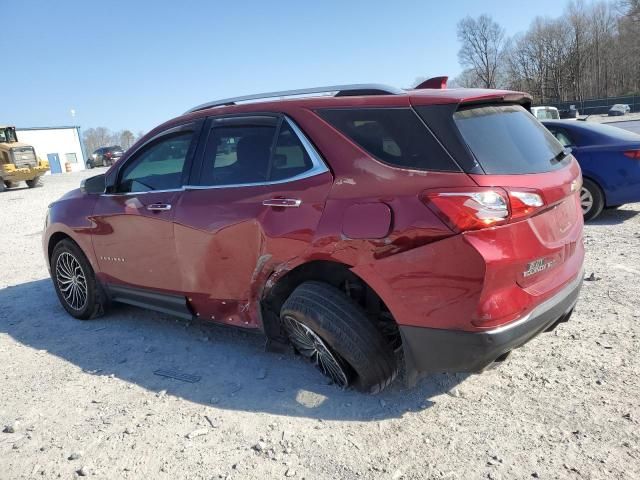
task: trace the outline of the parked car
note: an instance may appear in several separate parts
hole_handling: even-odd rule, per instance
[[[536,118],[540,120],[551,119],[560,119],[560,113],[556,107],[548,106],[538,106],[534,107],[531,107],[531,112]]]
[[[568,109],[559,111],[560,117],[562,119],[577,119],[579,116],[579,111],[576,106],[576,105],[571,104]]]
[[[608,114],[610,116],[622,116],[630,112],[631,108],[628,104],[615,104],[609,109]]]
[[[290,344],[337,384],[375,393],[386,387],[404,366],[408,383],[429,372],[477,372],[507,356],[510,351],[571,317],[583,277],[582,218],[578,194],[581,178],[578,163],[529,112],[530,96],[508,91],[422,88],[408,91],[377,85],[354,85],[254,95],[206,103],[154,129],[104,174],[93,177],[49,206],[42,245],[59,300],[69,314],[81,320],[102,315],[111,300],[145,307],[191,320],[195,318],[264,332],[272,349]]]
[[[100,166],[110,166],[118,160],[124,153],[123,149],[119,146],[111,146],[107,147],[102,147],[95,150],[87,161],[87,168],[94,168]]]
[[[583,184],[581,191],[581,205],[585,220],[595,219],[605,207],[614,207],[633,202],[640,202],[640,135],[628,131],[620,128],[596,123],[563,121],[544,121],[543,123],[565,147],[569,147],[582,168]]]

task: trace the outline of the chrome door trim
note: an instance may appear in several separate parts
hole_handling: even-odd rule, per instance
[[[171,204],[161,203],[154,203],[156,204],[151,204],[146,207],[147,210],[152,211],[167,211],[171,210],[172,206]]]
[[[267,206],[281,208],[296,208],[300,206],[303,201],[299,199],[283,198],[271,198],[273,199],[264,200],[262,203],[263,206]]]

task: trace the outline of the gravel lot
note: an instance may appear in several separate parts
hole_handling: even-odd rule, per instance
[[[401,478],[578,479],[640,478],[640,307],[640,203],[608,211],[585,229],[587,277],[573,320],[527,344],[497,368],[478,375],[434,375],[408,390],[397,384],[379,396],[366,396],[327,385],[322,376],[295,356],[264,353],[261,337],[225,328],[183,321],[130,307],[117,306],[101,319],[82,323],[69,317],[58,304],[43,260],[40,239],[47,204],[94,172],[46,177],[44,189],[11,189],[0,196],[0,430],[0,478],[73,478],[80,475],[109,479],[122,478],[293,478],[322,479]],[[194,384],[152,374],[162,367],[202,377]]]

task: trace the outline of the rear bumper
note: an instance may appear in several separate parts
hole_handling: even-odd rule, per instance
[[[430,373],[455,372],[477,372],[482,370],[504,354],[526,343],[540,333],[554,328],[557,324],[568,320],[577,301],[584,275],[582,271],[571,282],[555,295],[539,305],[526,315],[506,325],[488,331],[474,332],[406,326],[399,326],[402,337],[405,361],[407,382],[414,383],[420,376]]]

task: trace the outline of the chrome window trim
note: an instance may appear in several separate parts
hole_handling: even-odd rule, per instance
[[[139,192],[134,192],[114,193],[110,194],[104,193],[100,195],[109,197],[118,196],[131,196],[148,194],[153,193],[164,193],[194,190],[203,190],[229,188],[250,187],[279,185],[294,182],[325,173],[330,171],[323,159],[308,138],[292,119],[285,115],[282,116],[300,140],[312,163],[312,168],[304,172],[289,178],[274,181],[219,185],[204,186],[194,185],[185,185],[179,188],[163,190],[154,190]]]
[[[202,186],[196,185],[188,185],[184,186],[184,190],[202,190],[228,188],[249,187],[278,185],[297,181],[325,173],[330,171],[328,167],[316,149],[307,137],[292,119],[283,114],[285,120],[299,139],[310,158],[312,163],[312,168],[295,176],[284,179],[271,181],[247,183]]]
[[[190,120],[189,122],[183,123],[162,131],[156,134],[137,147],[136,149],[130,152],[127,151],[126,159],[119,164],[112,175],[115,175],[117,181],[120,177],[121,171],[131,162],[135,160],[135,156],[152,143],[162,138],[162,137],[172,135],[181,131],[188,131],[193,125],[193,133],[195,136],[198,132],[198,120]],[[119,196],[144,193],[161,192],[180,191],[184,189],[182,185],[181,188],[165,190],[153,190],[145,192],[127,192],[108,194],[104,193],[103,196]]]
[[[132,196],[156,193],[181,192],[185,190],[185,186],[174,189],[157,190],[153,190],[137,192],[110,193],[110,194],[106,193],[100,194],[101,196],[110,197]]]

